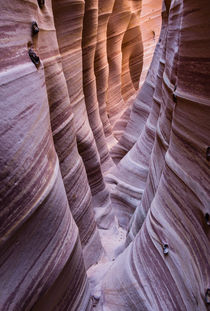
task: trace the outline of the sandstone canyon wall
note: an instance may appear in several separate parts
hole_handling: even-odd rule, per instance
[[[147,104],[151,103],[148,116],[141,123],[140,134],[133,146],[123,159],[118,163],[118,170],[112,171],[112,179],[117,184],[114,195],[114,206],[122,225],[128,228],[125,251],[120,255],[109,270],[103,283],[103,310],[119,310],[119,306],[124,310],[209,310],[209,283],[210,279],[209,266],[210,251],[209,242],[209,213],[210,193],[209,186],[210,170],[208,152],[209,148],[210,102],[209,88],[206,83],[209,78],[209,28],[210,22],[209,15],[210,9],[209,2],[185,1],[176,0],[168,1],[163,9],[163,21],[161,34],[147,78],[138,96],[143,97],[150,75],[155,66],[156,79],[153,92],[146,91]],[[157,52],[159,55],[157,68],[155,63]],[[129,120],[138,126],[138,119]]]
[[[209,242],[210,188],[210,86],[210,5],[208,0],[89,0],[0,0],[0,182],[0,310],[73,310],[77,311],[94,310],[108,311],[129,310],[147,311],[158,310],[202,311],[209,310],[210,298],[210,246]]]

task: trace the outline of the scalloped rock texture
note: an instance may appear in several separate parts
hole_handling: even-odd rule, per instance
[[[141,123],[141,130],[138,118],[128,121],[134,123],[140,134],[134,139],[135,143],[128,153],[119,163],[116,172],[111,173],[117,184],[114,194],[114,206],[122,225],[128,228],[125,251],[118,257],[108,272],[102,286],[104,310],[182,310],[209,310],[209,300],[210,270],[209,261],[210,255],[209,232],[210,190],[209,186],[210,178],[209,145],[210,117],[210,90],[208,84],[210,80],[209,70],[210,66],[210,35],[209,31],[210,23],[209,15],[210,11],[210,5],[208,1],[203,1],[175,0],[167,2],[163,9],[163,22],[161,34],[147,78],[139,94],[141,104],[145,98],[150,105],[149,112]],[[153,90],[149,93],[150,82],[152,71],[154,75]]]
[[[18,0],[0,1],[0,181],[0,310],[39,310],[84,311],[88,310],[109,311],[129,310],[148,311],[158,310],[203,311],[209,310],[210,298],[210,245],[209,241],[210,209],[210,32],[210,5],[208,0],[142,0]],[[161,23],[161,4],[162,8],[162,28]]]

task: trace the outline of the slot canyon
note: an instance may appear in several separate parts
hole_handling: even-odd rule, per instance
[[[210,311],[210,66],[210,0],[0,0],[0,311]]]

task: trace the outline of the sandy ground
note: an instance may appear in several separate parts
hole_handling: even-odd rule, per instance
[[[99,232],[104,250],[103,254],[99,262],[88,269],[87,273],[90,285],[91,291],[92,301],[93,299],[94,310],[102,310],[102,302],[100,301],[101,295],[101,287],[102,281],[106,274],[117,257],[124,249],[124,247],[126,236],[126,231],[120,227],[119,228],[118,222],[116,217],[114,222],[110,229],[106,230],[99,229]]]

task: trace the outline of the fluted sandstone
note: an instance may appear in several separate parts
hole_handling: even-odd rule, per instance
[[[156,125],[159,113],[161,101],[161,87],[164,64],[165,45],[165,38],[167,30],[167,15],[164,5],[162,14],[163,18],[162,28],[160,36],[148,74],[143,86],[134,101],[129,122],[121,140],[115,147],[118,152],[121,148],[120,143],[122,142],[129,148],[128,140],[124,139],[127,137],[130,139],[132,132],[135,143],[128,153],[124,156],[117,166],[111,170],[107,176],[107,182],[114,185],[111,195],[112,197],[112,207],[118,215],[121,226],[127,227],[130,218],[141,199],[143,194],[148,173],[150,156],[154,142],[155,136]]]
[[[109,147],[116,142],[113,136],[112,129],[107,112],[107,106],[106,108],[107,98],[108,83],[109,73],[109,66],[107,56],[107,32],[108,22],[113,9],[114,0],[106,0],[108,1],[98,0],[98,19],[97,40],[94,63],[94,68],[96,80],[97,90],[97,98],[99,106],[99,111],[101,119],[103,125],[104,133],[106,137],[107,143]]]
[[[53,6],[56,30],[62,61],[64,73],[67,83],[71,106],[74,114],[74,120],[78,149],[80,154],[84,162],[93,199],[93,203],[95,208],[96,218],[99,226],[106,227],[110,225],[109,215],[110,211],[110,200],[109,193],[104,182],[102,173],[101,164],[106,165],[104,162],[111,161],[109,157],[107,146],[105,144],[105,139],[102,132],[101,123],[99,119],[98,104],[96,98],[95,88],[96,82],[92,81],[89,89],[89,84],[83,89],[83,68],[82,43],[82,37],[83,19],[85,11],[85,5],[84,1],[74,1],[66,0],[61,2],[53,1]],[[90,70],[86,75],[86,79],[92,80],[93,76],[92,72],[94,64],[92,60],[92,54],[89,65]],[[95,106],[91,106],[91,102],[86,102],[84,92],[86,92],[86,99],[88,96],[88,89],[95,99]],[[99,126],[98,146],[101,145],[101,160],[100,158],[95,139]],[[94,49],[96,42],[95,35],[93,45],[90,41],[90,48]],[[94,120],[91,116],[93,112],[98,117]],[[103,204],[103,212],[99,208]],[[94,128],[95,138],[92,131]],[[84,77],[84,83],[86,83]],[[89,122],[91,122],[92,128]]]
[[[1,267],[1,287],[0,306],[2,310],[23,309],[32,309],[87,310],[91,308],[90,296],[85,269],[97,261],[101,253],[101,245],[94,217],[94,207],[96,220],[100,227],[109,227],[114,216],[110,212],[110,201],[109,192],[105,184],[102,171],[106,171],[112,164],[105,138],[106,130],[105,121],[108,125],[112,144],[114,140],[106,111],[106,102],[108,82],[108,62],[105,57],[102,64],[100,58],[107,41],[106,34],[109,17],[112,13],[114,1],[106,4],[79,1],[21,1],[15,0],[10,3],[1,2],[1,105]],[[97,74],[103,70],[105,64],[103,99],[100,100],[100,83],[103,79]],[[104,9],[106,20],[104,26],[100,17]],[[100,52],[98,68],[95,50]]]
[[[162,26],[159,38],[161,1],[145,0],[31,0],[6,2],[1,0],[0,23],[0,117],[0,176],[1,180],[0,197],[0,310],[69,310],[82,311],[95,309],[99,311],[138,310],[144,311],[159,310],[206,311],[210,303],[209,242],[209,219],[210,211],[209,170],[210,151],[208,134],[210,130],[209,106],[210,60],[209,49],[210,6],[208,0],[162,0]]]
[[[5,27],[8,43],[1,47],[4,57],[1,66],[1,85],[0,89],[1,103],[1,151],[0,155],[1,175],[1,208],[0,221],[1,225],[0,252],[0,310],[27,310],[33,309],[52,310],[59,309],[66,310],[91,309],[91,303],[81,246],[77,227],[72,217],[60,171],[58,158],[54,147],[51,129],[47,94],[45,83],[44,66],[40,64],[38,70],[28,56],[28,45],[31,41],[31,27],[35,17],[41,13],[37,5],[33,5],[29,2],[15,1],[12,6],[5,2],[1,3],[1,27]],[[77,300],[77,295],[81,295],[81,299]]]
[[[114,3],[113,10],[109,20],[107,31],[107,52],[109,67],[109,73],[107,97],[107,111],[110,121],[113,126],[115,136],[119,139],[122,130],[126,125],[122,126],[122,122],[127,123],[127,118],[121,121],[116,124],[117,120],[128,107],[128,100],[135,92],[135,88],[140,76],[142,64],[142,42],[138,20],[141,9],[141,1],[136,1],[116,0]],[[128,113],[127,117],[129,117]]]
[[[101,250],[99,236],[96,227],[93,210],[91,204],[92,197],[84,165],[77,149],[76,138],[73,115],[65,77],[64,77],[61,57],[59,51],[54,24],[52,8],[49,3],[48,10],[43,10],[42,14],[38,14],[37,19],[39,27],[39,35],[32,36],[44,65],[45,79],[48,97],[48,101],[50,108],[50,115],[52,132],[56,151],[59,159],[61,171],[69,204],[74,218],[79,229],[81,243],[84,250],[84,256],[87,267],[94,263],[100,256]],[[95,254],[99,254],[93,259],[92,255],[93,247],[95,248]]]
[[[209,201],[210,195],[209,186],[209,161],[207,157],[209,140],[208,136],[210,121],[209,115],[210,99],[209,88],[206,87],[206,79],[210,80],[209,71],[209,28],[210,24],[209,15],[210,9],[209,2],[185,1],[175,0],[169,3],[168,17],[164,57],[160,62],[159,71],[153,100],[160,104],[160,111],[157,123],[154,143],[149,164],[149,172],[143,195],[142,202],[137,209],[135,215],[131,220],[129,237],[126,244],[132,241],[123,253],[117,259],[109,271],[103,284],[103,304],[104,310],[118,310],[119,305],[122,310],[208,310],[209,304],[209,257]],[[143,161],[139,159],[137,164],[142,165]],[[162,78],[161,89],[159,86]]]

